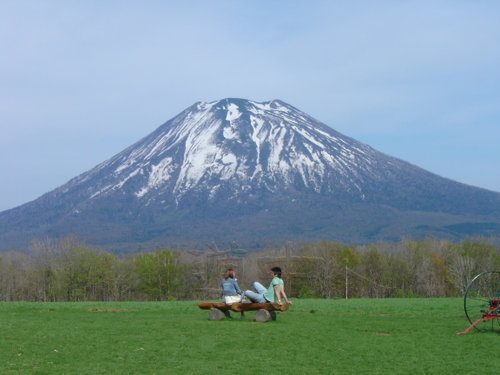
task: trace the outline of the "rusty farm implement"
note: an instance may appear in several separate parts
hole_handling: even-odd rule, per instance
[[[474,328],[478,331],[500,331],[500,271],[486,271],[475,276],[470,282],[464,295],[464,308],[466,316],[471,325],[464,331],[457,334],[465,334]]]

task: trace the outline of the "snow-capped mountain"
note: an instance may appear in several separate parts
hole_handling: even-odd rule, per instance
[[[124,189],[145,204],[157,199],[179,203],[190,193],[197,192],[211,202],[219,197],[223,199],[236,199],[256,189],[272,192],[288,188],[324,193],[346,192],[363,200],[364,195],[362,185],[370,179],[379,179],[378,171],[381,167],[386,170],[397,161],[382,156],[369,147],[334,131],[302,112],[278,100],[262,103],[238,99],[226,99],[220,101],[195,104],[165,124],[152,134],[89,172],[75,179],[62,188],[60,192],[66,192],[89,181],[85,197],[90,200]]]
[[[120,249],[126,244],[131,250],[137,242],[161,246],[186,245],[207,241],[241,241],[251,243],[298,238],[328,238],[335,240],[357,242],[370,239],[394,238],[400,235],[438,234],[453,238],[462,236],[459,230],[493,233],[500,227],[500,194],[468,186],[439,177],[410,164],[381,153],[364,144],[341,134],[297,109],[279,100],[261,103],[242,99],[224,99],[219,101],[196,103],[135,144],[57,189],[26,205],[0,213],[0,238],[4,243],[17,244],[16,233],[26,241],[28,235],[59,235],[65,233],[76,233],[91,242]]]

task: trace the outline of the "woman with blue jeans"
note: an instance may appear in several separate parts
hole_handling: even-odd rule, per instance
[[[281,305],[282,304],[281,297],[284,297],[286,303],[291,304],[292,302],[288,298],[284,290],[284,283],[281,277],[282,272],[280,267],[273,267],[271,270],[273,278],[270,285],[267,289],[259,282],[254,282],[252,285],[255,291],[248,290],[243,293],[243,296],[249,298],[252,302],[259,303],[274,303],[276,302]]]

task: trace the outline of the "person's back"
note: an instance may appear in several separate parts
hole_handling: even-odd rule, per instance
[[[278,288],[281,293],[283,293],[284,287],[284,283],[281,277],[274,275],[272,280],[266,292],[264,293],[264,297],[268,302],[273,303],[281,300],[280,296],[277,295],[276,291],[276,287]]]
[[[222,297],[226,304],[230,304],[241,301],[241,296],[242,292],[239,286],[235,277],[235,271],[231,269],[226,270],[225,278],[221,281],[221,285]]]
[[[222,280],[221,284],[222,292],[223,296],[235,296],[242,293],[241,292],[241,291],[236,280],[232,279],[233,278],[230,278]]]

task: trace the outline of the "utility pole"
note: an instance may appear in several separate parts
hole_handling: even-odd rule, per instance
[[[345,270],[345,299],[348,299],[348,272],[347,261],[346,259]]]

